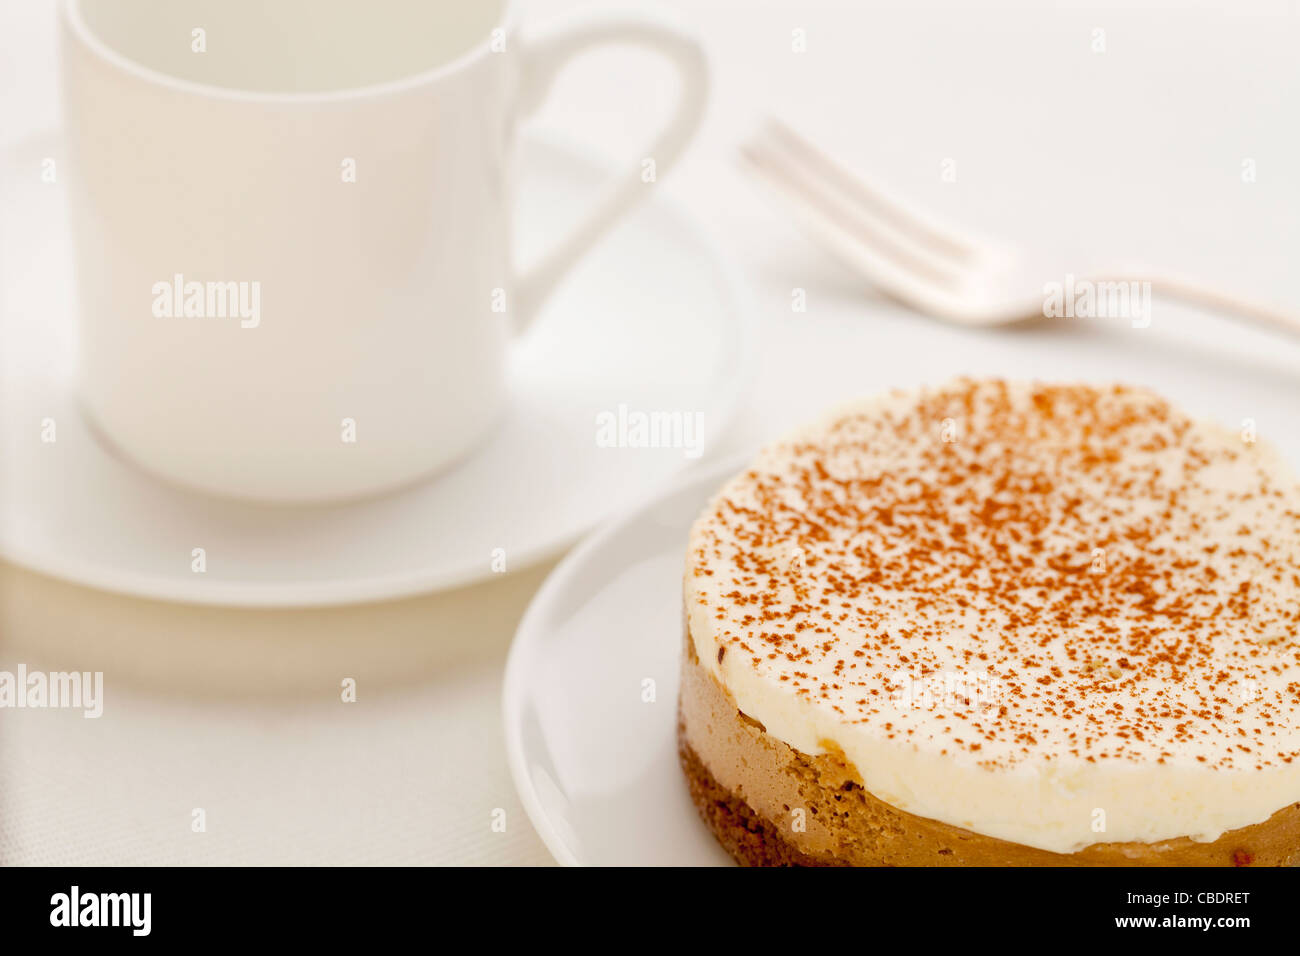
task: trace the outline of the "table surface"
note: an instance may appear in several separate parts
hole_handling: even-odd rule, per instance
[[[736,170],[735,148],[768,110],[777,112],[925,208],[1008,240],[1147,260],[1300,308],[1291,272],[1300,250],[1300,80],[1292,54],[1300,39],[1300,6],[1293,2],[1232,3],[1230,13],[1174,4],[960,4],[678,0],[669,6],[708,46],[713,86],[703,130],[678,169],[656,184],[711,223],[733,252],[754,293],[761,366],[747,403],[710,457],[754,447],[843,397],[965,373],[1134,380],[1157,386],[1193,410],[1231,422],[1247,416],[1294,436],[1300,346],[1170,303],[1157,302],[1149,330],[1068,321],[991,334],[948,328],[883,300],[804,240]],[[101,720],[83,721],[79,712],[7,710],[0,714],[0,863],[549,864],[517,800],[504,762],[499,699],[503,661],[519,617],[548,569],[540,566],[459,591],[342,609],[263,611],[190,607],[107,595],[0,564],[0,668],[103,670],[109,703]],[[538,121],[607,154],[639,162],[649,126],[666,116],[675,93],[664,66],[635,51],[597,51],[562,76]],[[58,123],[52,6],[36,1],[0,8],[0,143]],[[536,0],[520,4],[527,25],[588,3]],[[339,704],[340,678],[356,678],[358,702]],[[807,311],[791,311],[792,290],[806,290]],[[190,827],[195,807],[205,810],[205,832]],[[803,30],[804,52],[791,48],[794,30]]]

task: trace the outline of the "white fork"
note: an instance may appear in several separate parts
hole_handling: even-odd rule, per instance
[[[1065,297],[1067,288],[1082,290],[1087,282],[1104,292],[1119,283],[1229,313],[1266,327],[1300,336],[1300,314],[1211,288],[1188,278],[1128,269],[1097,270],[1075,276],[1034,263],[1026,252],[973,238],[903,205],[840,164],[783,123],[770,118],[755,137],[740,148],[747,167],[759,176],[792,210],[810,237],[893,297],[918,310],[958,324],[973,326],[1003,325],[1048,315],[1046,283],[1056,283]],[[1150,317],[1133,315],[1134,324]]]

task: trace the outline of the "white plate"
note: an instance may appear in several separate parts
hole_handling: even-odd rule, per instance
[[[337,506],[279,508],[217,500],[167,485],[114,458],[85,427],[75,405],[70,247],[61,186],[41,183],[42,159],[53,157],[61,170],[62,142],[53,134],[23,142],[0,158],[0,472],[0,556],[44,573],[107,590],[186,602],[258,606],[326,605],[380,599],[461,585],[492,574],[493,549],[502,549],[509,571],[556,553],[601,518],[659,485],[690,463],[682,449],[597,448],[595,418],[601,411],[699,411],[706,441],[726,423],[747,378],[752,351],[743,290],[729,261],[689,215],[662,197],[652,197],[577,267],[514,353],[510,411],[494,436],[473,458],[430,482],[385,497]],[[555,144],[524,138],[521,153],[517,241],[526,262],[584,209],[603,181],[602,168]],[[201,575],[190,569],[192,548],[204,548],[207,568]],[[41,442],[42,421],[55,421],[57,442]]]
[[[557,861],[567,865],[724,865],[732,861],[700,820],[689,796],[676,753],[677,701],[681,653],[683,569],[690,526],[725,480],[747,466],[747,457],[692,471],[667,490],[590,536],[562,560],[539,589],[520,623],[507,660],[503,694],[504,729],[509,768],[523,805],[541,838]],[[653,682],[653,700],[644,699],[648,681]]]
[[[685,477],[671,489],[598,532],[565,557],[538,592],[520,624],[507,661],[503,698],[506,745],[511,774],[533,825],[557,861],[572,865],[722,865],[731,861],[697,815],[678,762],[676,740],[678,673],[682,636],[682,572],[689,526],[724,480],[744,467],[744,459],[728,461]],[[653,700],[646,700],[647,681],[653,681]]]

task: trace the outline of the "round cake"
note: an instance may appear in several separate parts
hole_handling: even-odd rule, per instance
[[[1238,432],[1192,419],[1149,391],[1122,386],[1057,385],[961,380],[942,387],[889,394],[845,408],[766,450],[718,493],[692,528],[684,578],[685,634],[678,747],[692,798],[718,839],[741,863],[766,865],[1283,865],[1300,853],[1300,483],[1247,421]]]

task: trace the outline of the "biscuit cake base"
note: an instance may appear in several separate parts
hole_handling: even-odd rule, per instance
[[[765,866],[1285,866],[1300,859],[1300,802],[1283,808],[1261,823],[1229,831],[1210,843],[1181,838],[1154,843],[1098,843],[1074,853],[1061,854],[998,839],[907,813],[873,796],[835,753],[807,756],[767,733],[761,724],[741,713],[717,679],[700,665],[688,633],[683,660],[679,718],[679,754],[693,803],[722,846],[742,865]]]

